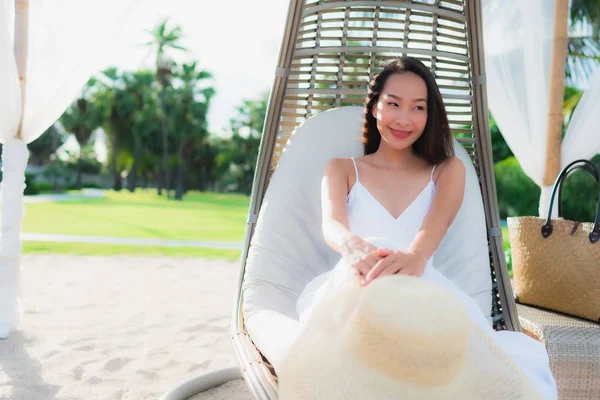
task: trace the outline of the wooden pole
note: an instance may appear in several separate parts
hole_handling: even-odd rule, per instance
[[[24,112],[26,91],[27,73],[28,40],[29,14],[29,0],[15,0],[15,20],[14,51],[20,83],[21,95],[21,114],[16,134],[16,138],[22,139],[22,131]]]
[[[553,37],[553,46],[551,66],[549,100],[547,135],[546,160],[543,181],[544,186],[552,186],[560,170],[561,160],[561,142],[563,118],[562,112],[564,93],[565,68],[567,53],[567,42],[568,38],[567,31],[569,0],[555,0],[554,28]]]

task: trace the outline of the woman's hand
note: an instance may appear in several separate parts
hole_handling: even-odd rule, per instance
[[[396,274],[401,274],[420,277],[424,272],[426,265],[426,261],[417,256],[414,252],[394,251],[389,254],[377,262],[370,270],[366,276],[366,282],[367,284],[377,277]]]
[[[341,251],[344,258],[353,270],[355,274],[359,277],[361,284],[365,284],[367,275],[376,264],[385,257],[389,255],[390,251],[386,249],[376,247],[360,238],[355,236],[344,242]]]

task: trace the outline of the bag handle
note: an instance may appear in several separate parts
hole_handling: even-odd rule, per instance
[[[595,164],[588,160],[582,159],[571,162],[563,169],[557,178],[554,185],[550,202],[546,223],[542,226],[541,231],[542,237],[547,238],[552,234],[553,228],[551,219],[555,196],[556,196],[558,189],[562,187],[562,183],[570,172],[579,168],[583,168],[589,172],[595,171],[592,175],[596,176],[596,179],[600,178],[600,169]],[[593,244],[600,240],[600,185],[598,185],[599,193],[599,200],[593,229],[589,236],[589,241]],[[586,168],[581,165],[574,167],[572,167],[577,164],[585,164]]]
[[[597,169],[584,162],[582,165],[576,165],[567,170],[565,177],[560,181],[558,191],[558,200],[557,198],[558,206],[558,216],[561,217],[563,216],[562,207],[562,195],[563,185],[565,181],[571,173],[578,169],[584,169],[593,176],[598,184],[600,184],[600,176],[596,173],[600,172],[600,168]]]

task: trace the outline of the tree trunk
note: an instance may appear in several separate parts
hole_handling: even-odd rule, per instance
[[[120,149],[120,145],[118,124],[116,123],[114,115],[110,117],[110,122],[106,125],[105,130],[110,132],[109,141],[111,149],[109,166],[110,172],[112,176],[113,182],[112,188],[117,191],[121,189],[120,182],[120,172],[118,166],[118,156]]]
[[[137,186],[137,179],[140,160],[142,153],[142,146],[140,138],[136,135],[134,138],[135,146],[133,163],[128,176],[128,190],[133,193]]]
[[[82,188],[82,155],[80,154],[77,160],[77,164],[76,181],[75,186],[77,190],[81,190]]]
[[[185,161],[183,155],[183,143],[179,149],[177,157],[177,172],[175,188],[175,200],[182,200],[184,192],[185,166]],[[182,143],[184,142],[182,139]]]
[[[113,185],[113,190],[118,191],[122,190],[122,181],[121,172],[118,165],[118,139],[115,139],[115,145],[113,149],[112,160]]]
[[[198,175],[198,182],[197,180],[198,189],[200,192],[204,191],[205,179],[206,171],[206,167],[203,165],[202,165],[199,170]]]
[[[58,146],[58,139],[57,137],[58,133],[57,129],[52,132],[52,149],[53,149],[52,153],[51,162],[50,162],[52,166],[56,166],[57,162],[58,164],[58,159],[56,155],[57,150]],[[55,172],[53,175],[52,173],[52,180],[54,194],[59,192],[58,177],[58,176]]]
[[[148,171],[145,169],[143,169],[142,176],[142,184],[140,185],[144,188],[147,188],[148,186]]]
[[[120,191],[123,187],[121,174],[116,174],[114,178],[113,189],[113,190],[118,191]]]
[[[162,166],[163,170],[164,186],[166,190],[168,199],[170,196],[169,190],[170,188],[170,179],[168,167],[168,132],[167,125],[166,102],[166,89],[164,81],[161,86],[161,99],[160,104],[162,113],[162,117],[161,121],[162,125],[162,137],[163,151]]]
[[[162,196],[162,189],[163,181],[162,174],[162,170],[160,167],[156,173],[157,195]]]

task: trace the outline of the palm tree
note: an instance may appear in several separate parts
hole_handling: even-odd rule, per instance
[[[569,19],[570,25],[570,29],[568,41],[568,56],[566,66],[567,84],[573,86],[586,82],[593,72],[597,68],[600,63],[600,2],[597,0],[572,0]]]
[[[131,123],[130,134],[126,137],[133,160],[132,164],[127,177],[127,184],[129,192],[134,192],[137,186],[138,175],[144,153],[148,147],[146,143],[150,136],[158,136],[159,132],[157,128],[160,117],[157,112],[158,106],[157,94],[154,85],[154,72],[147,70],[141,70],[132,73],[128,72],[123,75],[124,85],[124,91],[127,95],[127,102],[130,108]]]
[[[79,145],[80,149],[79,155],[77,161],[77,168],[76,189],[82,190],[82,167],[83,149],[88,143],[94,130],[100,126],[101,122],[94,102],[90,100],[91,93],[95,92],[95,88],[97,81],[92,77],[86,84],[82,90],[82,94],[63,114],[59,120],[66,131],[72,133],[75,137]]]
[[[171,73],[171,66],[165,54],[170,50],[180,50],[185,51],[186,49],[179,44],[182,37],[181,27],[176,26],[169,30],[167,26],[168,19],[165,19],[150,32],[152,39],[144,45],[155,48],[156,60],[156,79],[161,86],[160,106],[161,108],[161,121],[163,145],[162,172],[163,172],[165,188],[167,192],[167,197],[169,197],[170,179],[168,165],[168,134],[166,104],[166,90]]]
[[[210,101],[214,93],[214,89],[206,84],[207,79],[211,78],[211,74],[207,71],[200,69],[195,61],[181,66],[176,72],[175,76],[181,83],[177,89],[172,89],[172,113],[171,120],[176,132],[173,136],[177,144],[177,169],[175,185],[175,199],[181,200],[184,192],[184,182],[187,174],[186,161],[198,143],[208,136],[207,117]]]
[[[52,161],[52,155],[54,155],[59,147],[63,145],[66,140],[66,136],[62,131],[57,128],[57,124],[55,123],[48,128],[40,137],[27,145],[30,153],[29,165],[36,165],[40,166],[50,164]]]
[[[123,126],[122,117],[126,113],[126,109],[123,105],[122,97],[119,92],[123,85],[121,72],[116,67],[112,67],[105,70],[98,76],[99,80],[98,90],[94,94],[94,100],[97,106],[98,114],[102,120],[101,125],[107,137],[107,145],[110,157],[109,162],[109,166],[113,179],[112,189],[118,191],[122,189],[122,184],[121,173],[122,169],[119,160],[119,156],[121,152],[121,144],[127,128]]]

